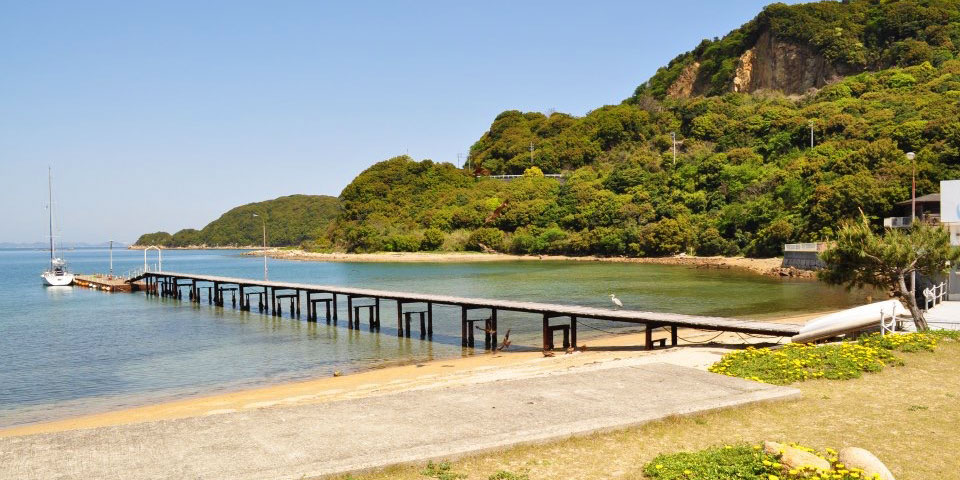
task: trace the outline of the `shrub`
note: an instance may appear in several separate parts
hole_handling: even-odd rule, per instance
[[[398,252],[415,252],[420,250],[421,244],[421,240],[418,236],[411,234],[398,234],[390,237],[386,243],[386,247],[391,251]]]
[[[498,251],[502,249],[505,233],[495,228],[484,227],[473,231],[470,235],[466,245],[467,249],[477,251],[482,251],[486,247],[493,250]]]
[[[421,249],[431,251],[439,249],[444,244],[445,234],[439,228],[431,228],[424,231],[424,237],[421,245]]]
[[[780,463],[779,455],[766,454],[761,445],[736,444],[710,448],[695,452],[684,452],[660,455],[644,466],[643,473],[648,477],[659,480],[728,480],[732,479],[751,480],[798,480],[802,479],[861,480],[871,478],[866,476],[862,470],[847,467],[837,462],[836,451],[828,448],[822,453],[810,448],[795,444],[790,446],[813,454],[829,462],[831,466],[830,471],[818,471],[811,467],[791,468]]]

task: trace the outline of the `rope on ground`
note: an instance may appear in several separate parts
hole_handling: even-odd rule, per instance
[[[766,337],[754,335],[746,334],[742,334],[739,332],[733,332],[738,335],[743,343],[748,345],[752,345],[766,342],[760,342],[752,343],[742,336],[747,335],[754,338],[772,338],[770,337]],[[775,344],[779,344],[785,337],[781,336],[776,339]]]
[[[706,344],[711,342],[722,335],[725,332],[719,332],[713,337],[705,341],[697,341],[679,336],[679,334],[677,337],[678,339],[688,343],[695,344]]]
[[[632,334],[635,332],[629,331],[615,331],[603,329],[592,325],[579,319],[577,321],[577,326],[582,325],[595,330],[613,335],[623,335]]]

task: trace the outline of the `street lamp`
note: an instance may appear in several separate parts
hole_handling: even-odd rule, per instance
[[[263,249],[264,271],[264,281],[268,280],[267,250],[266,229],[265,224],[265,220],[263,216],[257,214],[253,214],[253,217],[257,217],[261,218],[262,223],[263,227]]]
[[[113,272],[113,245],[114,241],[113,240],[109,240],[109,259],[110,257],[109,266],[109,273],[112,278]]]
[[[915,156],[916,156],[914,152],[907,152],[906,155],[907,159],[911,161],[912,165],[912,196],[911,205],[912,209],[911,212],[911,226],[916,218],[916,169]]]
[[[911,220],[910,225],[913,226],[916,219],[916,173],[915,152],[908,152],[906,155],[907,159],[911,161],[912,165],[912,188],[911,211]],[[915,269],[911,275],[911,295],[916,295],[916,288],[917,274]]]

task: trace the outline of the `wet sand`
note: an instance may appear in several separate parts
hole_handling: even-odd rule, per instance
[[[742,347],[745,343],[760,344],[789,341],[788,339],[750,336],[682,329],[679,333],[681,347],[648,351],[643,346],[643,333],[614,335],[581,342],[585,349],[569,355],[559,350],[551,358],[538,351],[509,351],[479,354],[467,357],[435,360],[419,364],[400,366],[335,377],[330,377],[156,404],[146,406],[0,429],[0,437],[7,437],[220,414],[283,406],[292,406],[371,397],[405,391],[480,383],[500,380],[533,377],[599,362],[612,362],[634,357],[670,354],[673,363],[706,370],[725,350]],[[823,312],[766,320],[801,324]],[[653,338],[666,338],[666,332],[657,332]],[[695,346],[691,344],[708,341],[709,345]]]

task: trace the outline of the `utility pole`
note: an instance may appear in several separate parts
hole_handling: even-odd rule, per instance
[[[676,139],[676,134],[675,132],[671,132],[672,143],[673,159],[673,164],[675,167],[677,158]]]
[[[267,242],[266,233],[265,218],[263,215],[253,214],[253,217],[257,217],[261,218],[263,229],[263,251],[264,273],[264,281],[268,280],[267,250]]]
[[[910,225],[912,228],[916,220],[916,173],[915,152],[908,152],[906,155],[907,159],[911,161],[912,165],[912,187],[911,210],[911,220]],[[916,283],[917,273],[915,269],[911,276],[911,295],[916,296]]]
[[[531,142],[529,147],[530,153],[531,166],[533,166],[534,160],[534,144],[535,143]]]

